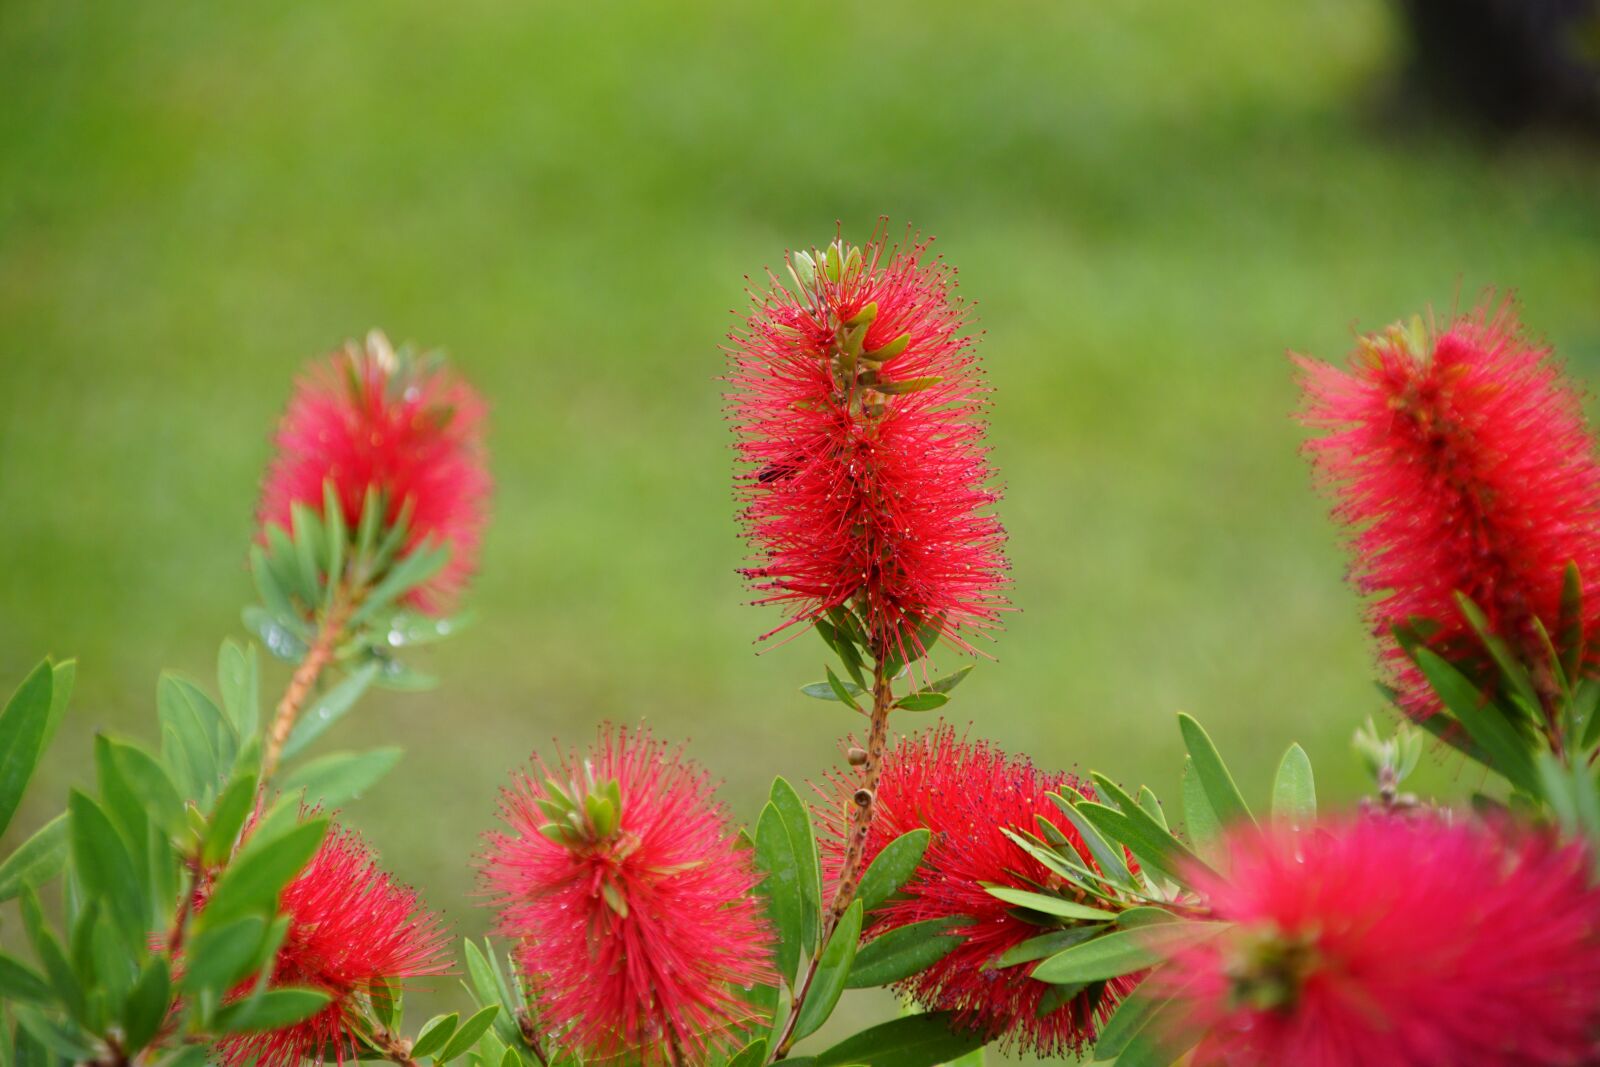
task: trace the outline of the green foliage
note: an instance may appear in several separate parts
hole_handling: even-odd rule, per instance
[[[880,1024],[846,1039],[818,1054],[815,1061],[818,1067],[843,1067],[854,1064],[868,1064],[872,1067],[937,1067],[981,1047],[984,1043],[983,1036],[952,1029],[953,1016],[949,1013],[912,1014]]]
[[[910,923],[887,931],[859,947],[846,982],[846,988],[860,988],[885,985],[907,978],[932,965],[958,947],[965,939],[952,932],[971,922],[966,916]]]
[[[816,973],[807,991],[794,1031],[797,1040],[812,1034],[827,1021],[846,986],[856,953],[861,931],[863,911],[861,902],[857,899],[839,920],[822,953]]]

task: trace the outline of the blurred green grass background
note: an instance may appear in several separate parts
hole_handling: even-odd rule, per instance
[[[1315,759],[1325,800],[1352,801],[1362,787],[1348,735],[1380,702],[1337,541],[1299,459],[1288,348],[1342,358],[1355,328],[1470,304],[1487,285],[1516,287],[1528,318],[1581,374],[1600,372],[1600,157],[1537,135],[1491,144],[1380,117],[1399,38],[1378,0],[1083,3],[670,4],[348,3],[284,6],[13,0],[0,9],[0,681],[7,690],[42,653],[81,657],[76,705],[13,834],[34,827],[82,780],[96,729],[152,737],[154,676],[166,664],[205,679],[251,588],[243,564],[268,436],[301,362],[379,324],[396,338],[445,347],[494,402],[495,517],[473,600],[478,626],[425,660],[446,682],[435,692],[369,700],[322,749],[399,742],[410,752],[399,770],[346,815],[467,934],[485,928],[468,861],[508,769],[554,738],[581,744],[600,720],[648,720],[662,736],[688,739],[740,816],[752,815],[772,774],[812,780],[834,761],[844,715],[795,691],[820,673],[822,647],[810,638],[758,654],[751,640],[776,618],[742,603],[717,350],[753,277],[793,246],[867,235],[880,213],[934,234],[979,310],[1019,612],[950,710],[975,731],[1051,766],[1094,767],[1177,798],[1177,708],[1200,716],[1257,800],[1285,744],[1298,737]],[[1477,779],[1441,757],[1423,787],[1453,797]]]

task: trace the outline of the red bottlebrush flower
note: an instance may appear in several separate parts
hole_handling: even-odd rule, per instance
[[[982,388],[970,338],[959,336],[967,312],[953,297],[954,273],[937,260],[926,264],[927,243],[887,249],[879,236],[863,251],[837,242],[824,253],[791,256],[798,292],[777,285],[760,296],[745,329],[733,335],[730,412],[745,470],[738,480],[744,528],[758,555],[746,572],[765,603],[785,604],[792,614],[779,630],[841,606],[858,611],[874,652],[921,653],[915,631],[931,624],[959,647],[968,648],[967,635],[994,627],[1003,604],[1005,531],[986,509],[996,501],[984,443]]]
[[[1600,892],[1591,881],[1589,855],[1580,847],[1559,847],[1542,835],[1504,837],[1479,825],[1383,818],[1328,823],[1297,834],[1289,830],[1236,832],[1230,839],[1230,876],[1198,871],[1194,879],[1218,918],[1234,924],[1219,936],[1184,951],[1150,978],[1153,992],[1173,998],[1179,1032],[1200,1037],[1196,1067],[1456,1067],[1551,1067],[1593,1062],[1600,1046]]]
[[[734,831],[703,772],[645,732],[605,730],[587,759],[567,755],[553,769],[535,756],[533,775],[517,775],[502,796],[501,815],[511,832],[491,834],[482,865],[484,881],[499,910],[498,931],[517,942],[517,963],[533,990],[541,1025],[560,1029],[586,1060],[628,1059],[645,1064],[706,1061],[711,1051],[726,1048],[755,1012],[740,996],[740,987],[772,982],[771,935],[750,892],[758,880],[748,852],[737,848]]]
[[[902,740],[886,753],[876,797],[875,815],[864,850],[864,867],[891,841],[912,829],[927,828],[933,833],[920,867],[898,895],[868,914],[864,930],[866,939],[915,922],[966,917],[969,921],[948,931],[966,940],[939,962],[896,987],[928,1010],[955,1011],[958,1024],[1046,1057],[1081,1051],[1092,1044],[1098,1026],[1134,984],[1121,979],[1109,983],[1095,1006],[1084,991],[1056,1008],[1040,1009],[1058,988],[1029,977],[1030,963],[1002,969],[993,966],[1004,952],[1046,931],[1013,914],[1011,906],[987,893],[984,884],[1031,890],[1058,880],[1003,833],[1006,828],[1033,833],[1041,816],[1070,840],[1086,867],[1097,869],[1076,829],[1046,797],[1070,788],[1091,796],[1093,788],[1064,773],[1044,774],[1023,758],[1010,756],[983,742],[961,741],[947,724],[932,731]],[[840,799],[820,814],[824,870],[829,880],[836,879],[856,781],[841,776],[832,779]]]
[[[219,1060],[225,1067],[292,1067],[306,1059],[320,1064],[330,1051],[339,1064],[357,1051],[355,997],[369,995],[380,982],[391,984],[397,979],[448,973],[448,935],[437,916],[422,909],[415,891],[400,885],[378,867],[370,850],[351,832],[331,827],[317,853],[281,894],[280,908],[290,919],[289,930],[279,950],[270,983],[273,987],[306,987],[327,991],[333,998],[321,1011],[302,1022],[277,1030],[227,1038],[218,1044]]]
[[[293,505],[302,504],[322,512],[325,482],[331,480],[352,530],[359,520],[369,488],[382,492],[387,508],[386,520],[392,524],[408,511],[407,551],[428,539],[449,545],[451,555],[446,568],[410,595],[409,603],[419,610],[437,614],[449,608],[473,572],[486,515],[490,483],[482,434],[486,408],[478,394],[437,358],[396,354],[382,333],[373,332],[362,349],[354,345],[310,366],[300,380],[275,437],[277,453],[266,473],[258,513],[259,523],[291,527]]]
[[[1531,663],[1544,659],[1534,620],[1557,636],[1565,570],[1572,562],[1590,583],[1600,579],[1600,472],[1575,390],[1563,381],[1547,350],[1527,341],[1508,302],[1496,308],[1484,306],[1431,339],[1397,328],[1363,339],[1347,370],[1302,359],[1306,405],[1301,418],[1324,434],[1306,445],[1318,474],[1337,501],[1335,515],[1353,529],[1353,582],[1363,594],[1376,594],[1367,613],[1408,712],[1424,718],[1439,709],[1424,679],[1389,635],[1391,627],[1417,617],[1438,625],[1428,642],[1452,662],[1488,666],[1453,596],[1462,592],[1482,608],[1491,628]],[[1600,596],[1584,597],[1583,635],[1592,639],[1600,629]]]

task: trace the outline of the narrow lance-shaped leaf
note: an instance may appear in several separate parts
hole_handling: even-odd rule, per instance
[[[921,921],[892,929],[861,946],[858,950],[846,984],[846,988],[861,988],[885,985],[907,978],[929,967],[961,945],[965,939],[953,932],[972,922],[965,915]]]
[[[1180,729],[1196,773],[1209,801],[1221,824],[1225,827],[1236,821],[1253,823],[1253,818],[1239,790],[1210,737],[1195,719],[1185,713],[1179,713],[1178,718]]]
[[[853,902],[838,923],[822,953],[816,974],[808,990],[797,1019],[794,1034],[796,1040],[809,1036],[822,1026],[831,1015],[846,984],[855,956],[860,936],[863,913],[861,901]]]
[[[1531,745],[1493,705],[1487,704],[1473,684],[1454,667],[1430,649],[1417,648],[1413,657],[1443,703],[1488,756],[1490,766],[1518,788],[1537,796],[1538,780],[1531,751]]]
[[[41,754],[50,716],[54,678],[50,664],[46,661],[39,664],[23,681],[0,713],[0,833],[4,833],[16,810]]]
[[[1272,809],[1274,818],[1298,827],[1309,823],[1316,818],[1317,806],[1312,766],[1306,753],[1297,742],[1289,746],[1281,761],[1274,780]]]
[[[822,901],[820,855],[807,809],[792,785],[780,776],[774,780],[770,792],[770,801],[780,815],[791,845],[799,878],[802,926],[802,956],[815,951],[820,934]]]
[[[756,835],[756,862],[767,875],[759,888],[768,900],[768,913],[775,927],[778,970],[787,982],[793,982],[800,961],[803,923],[799,865],[781,815],[770,801],[764,808],[758,821]]]
[[[887,899],[912,877],[920,863],[931,838],[930,830],[919,828],[902,834],[884,846],[861,877],[856,893],[856,899],[862,903],[863,908],[870,911]]]
[[[379,670],[378,665],[369,663],[360,667],[307,707],[297,721],[283,749],[282,757],[286,760],[296,755],[348,712],[373,681]]]

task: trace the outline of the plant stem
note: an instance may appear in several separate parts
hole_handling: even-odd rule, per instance
[[[411,1056],[411,1043],[402,1037],[391,1033],[387,1029],[380,1026],[374,1028],[369,1039],[375,1049],[382,1053],[385,1059],[402,1067],[418,1067],[417,1063]]]
[[[277,768],[284,747],[298,718],[322,674],[332,661],[349,619],[359,601],[359,596],[342,582],[335,592],[319,623],[316,635],[277,707],[273,721],[267,735],[263,754],[260,781],[262,791]]]
[[[816,975],[824,947],[854,899],[863,873],[862,862],[875,811],[876,795],[887,743],[888,716],[894,702],[891,680],[883,666],[885,656],[879,655],[874,668],[873,697],[865,759],[861,766],[860,785],[852,798],[854,806],[839,875],[831,903],[823,918],[823,925],[816,947],[792,998],[789,1013],[772,1058],[774,1063],[786,1057],[794,1041],[794,1031],[807,994]]]
[[[516,1019],[522,1038],[543,1067],[548,1067],[550,1062],[543,1049],[539,1036],[538,1030],[531,1013],[528,1009],[524,1008],[516,1012]]]

